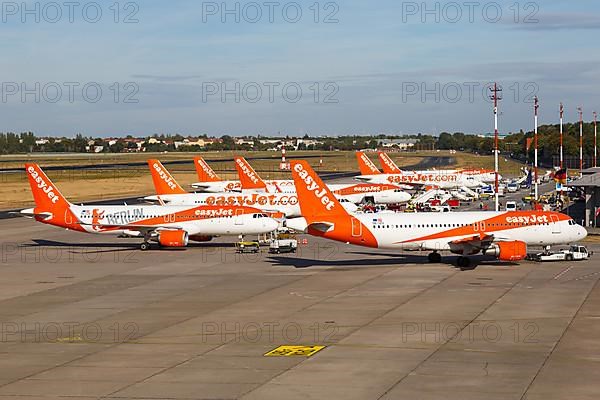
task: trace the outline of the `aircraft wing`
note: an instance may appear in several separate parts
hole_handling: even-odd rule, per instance
[[[495,236],[484,233],[480,233],[472,236],[456,240],[449,242],[450,247],[452,251],[461,254],[475,254],[484,248],[489,247],[490,244],[496,240]]]
[[[186,230],[182,227],[169,225],[170,226],[152,225],[130,224],[120,225],[98,224],[83,224],[82,225],[100,228],[100,230],[123,230],[138,231],[144,233],[165,230]]]

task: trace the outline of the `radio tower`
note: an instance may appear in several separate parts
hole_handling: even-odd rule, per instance
[[[597,165],[597,115],[596,111],[593,112],[594,124],[594,166],[596,169]]]
[[[499,197],[498,193],[499,185],[499,163],[498,159],[499,155],[498,136],[498,101],[502,99],[501,95],[499,94],[502,90],[495,82],[493,88],[489,88],[492,93],[490,97],[494,102],[494,106],[493,110],[494,114],[494,149],[495,171],[495,211],[499,211]]]
[[[536,95],[534,98],[534,176],[535,182],[534,186],[535,190],[534,194],[536,202],[538,199],[538,111],[539,105],[538,98]]]
[[[580,175],[582,175],[583,167],[583,110],[581,106],[580,105],[577,109],[579,113],[579,117],[580,133],[579,137],[580,141],[579,145],[580,149],[579,153],[580,159]]]
[[[560,104],[560,169],[563,169],[563,122],[564,108],[562,102]]]

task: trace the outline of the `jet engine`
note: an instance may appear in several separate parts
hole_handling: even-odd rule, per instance
[[[525,242],[519,241],[511,241],[509,242],[498,242],[493,244],[489,247],[483,251],[483,254],[490,256],[494,256],[503,261],[519,261],[525,259],[527,255],[527,246]]]
[[[188,233],[183,230],[161,230],[158,234],[157,240],[161,246],[168,247],[184,247],[188,245]]]

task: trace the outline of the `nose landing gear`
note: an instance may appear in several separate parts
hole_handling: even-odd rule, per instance
[[[433,253],[429,253],[428,257],[428,261],[431,263],[440,263],[442,258],[440,254],[436,252],[431,252]]]

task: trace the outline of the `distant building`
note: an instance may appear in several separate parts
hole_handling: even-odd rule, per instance
[[[377,142],[379,146],[385,148],[390,148],[395,147],[401,150],[407,150],[413,147],[418,143],[418,139],[381,139]]]

